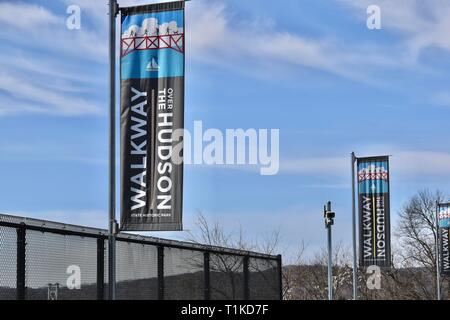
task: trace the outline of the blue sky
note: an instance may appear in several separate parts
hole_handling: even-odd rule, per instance
[[[358,156],[391,154],[392,218],[395,222],[398,210],[418,189],[427,188],[449,192],[450,164],[449,120],[450,112],[450,18],[450,2],[443,0],[421,1],[417,0],[326,0],[238,1],[194,0],[186,4],[186,128],[191,129],[195,120],[202,120],[204,128],[280,128],[280,172],[274,176],[261,176],[253,168],[207,167],[185,166],[184,222],[186,229],[191,229],[196,212],[200,209],[210,219],[220,221],[230,232],[242,225],[250,239],[261,237],[275,229],[282,231],[282,253],[291,254],[302,239],[307,243],[311,254],[326,244],[321,213],[323,203],[331,199],[337,215],[334,238],[350,246],[351,203],[349,154],[354,150]],[[0,1],[0,212],[86,225],[105,227],[107,212],[107,110],[107,1],[72,0],[43,1]],[[382,30],[369,30],[366,26],[366,9],[372,3],[381,7]],[[81,6],[81,30],[66,29],[66,7],[72,4]],[[185,233],[155,233],[159,237],[183,238]],[[141,4],[146,1],[119,1],[121,5]]]

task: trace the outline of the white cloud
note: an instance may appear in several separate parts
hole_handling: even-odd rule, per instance
[[[255,21],[249,20],[235,21],[224,3],[216,1],[193,1],[188,4],[186,12],[188,24],[187,33],[187,58],[198,63],[220,66],[234,72],[255,76],[279,75],[296,67],[307,67],[331,73],[346,78],[371,82],[369,75],[377,66],[392,68],[411,67],[401,52],[397,56],[383,47],[352,44],[341,45],[336,39],[322,38],[310,38],[278,28],[272,20],[265,24],[259,20]],[[107,2],[84,0],[59,0],[65,4],[78,4],[82,9],[82,29],[77,31],[69,31],[65,26],[65,14],[57,16],[48,9],[31,4],[7,2],[0,4],[0,38],[20,47],[25,52],[32,50],[44,50],[61,64],[72,65],[94,63],[105,66],[107,61]],[[382,12],[386,16],[385,23],[408,35],[410,48],[420,48],[431,44],[444,48],[450,48],[449,33],[441,31],[447,27],[445,13],[450,11],[450,5],[442,1],[437,1],[438,5],[430,6],[427,16],[418,9],[418,1],[412,0],[404,3],[413,3],[417,6],[406,5],[404,10],[395,2],[382,0],[382,5],[388,8]],[[11,97],[4,97],[0,114],[35,112],[51,113],[53,107],[56,114],[72,115],[83,114],[98,114],[99,108],[92,102],[76,99],[84,105],[76,106],[72,103],[66,104],[77,108],[71,111],[59,104],[63,95],[55,92],[38,104],[34,101],[52,89],[48,84],[38,85],[29,81],[27,74],[19,75],[16,71],[11,77],[23,84],[33,99],[22,101],[12,101]],[[339,0],[353,8],[360,10],[367,1]],[[122,6],[142,4],[145,1],[129,0],[119,1]],[[82,78],[81,72],[74,73],[72,78],[68,79],[59,72],[59,79],[75,81],[75,78]],[[38,68],[42,76],[45,74],[43,65],[35,58],[34,69]],[[58,73],[58,67],[46,66],[48,79],[50,73]],[[15,56],[11,55],[10,66],[21,68]],[[70,89],[72,83],[59,81],[59,88]],[[26,19],[27,24],[14,17],[19,14]],[[15,94],[9,89],[4,89],[10,94]],[[74,90],[79,90],[80,86],[73,86]],[[365,18],[365,9],[360,14]],[[84,77],[85,84],[90,80]],[[33,55],[28,55],[30,62]]]
[[[406,46],[414,58],[424,49],[431,47],[439,48],[445,50],[450,50],[450,19],[450,2],[446,0],[435,0],[431,1],[413,0],[377,0],[376,4],[380,7],[381,11],[382,27],[389,31],[397,31],[404,35]],[[370,5],[375,3],[373,0],[338,0],[343,4],[355,9],[355,11],[364,21],[367,17],[365,9]]]
[[[3,26],[0,30],[0,39],[5,40],[16,45],[20,45],[29,50],[43,49],[49,52],[63,54],[69,61],[70,57],[75,58],[93,61],[107,61],[107,31],[106,18],[102,27],[89,29],[86,25],[82,24],[81,30],[70,30],[66,28],[67,15],[56,15],[46,8],[30,4],[6,2],[0,4],[0,22]]]
[[[21,143],[16,141],[13,145],[8,139],[0,140],[0,152],[3,161],[16,162],[45,162],[66,162],[98,166],[99,168],[108,166],[108,159],[106,155],[97,149],[95,149],[95,152],[85,150],[90,147],[83,144],[82,150],[71,144],[66,145],[54,142],[41,140],[28,143]]]
[[[23,114],[44,114],[62,116],[102,115],[106,109],[98,98],[98,94],[106,91],[107,77],[98,73],[102,66],[106,68],[108,39],[107,34],[107,2],[84,0],[59,0],[65,5],[79,5],[81,9],[81,30],[67,30],[65,22],[67,16],[65,12],[58,15],[51,11],[50,7],[44,7],[26,3],[5,2],[0,4],[0,39],[9,45],[0,54],[0,67],[2,79],[0,79],[0,116],[7,116]],[[37,56],[36,51],[40,52]]]
[[[225,4],[214,1],[208,2],[191,2],[186,12],[188,24],[186,31],[187,37],[187,57],[198,62],[218,65],[236,72],[245,72],[252,75],[263,73],[267,70],[290,70],[294,67],[308,67],[327,72],[349,79],[370,82],[374,81],[366,75],[377,67],[403,68],[408,67],[408,61],[400,54],[396,56],[386,52],[375,46],[348,44],[343,45],[338,40],[331,38],[310,38],[302,35],[277,28],[272,19],[264,26],[259,19],[257,24],[250,20],[237,22],[231,19]],[[272,77],[274,72],[268,72]]]
[[[80,6],[81,12],[82,21],[87,17],[89,17],[91,22],[102,28],[101,32],[107,33],[108,14],[109,10],[108,0],[104,1],[80,0],[58,0],[62,2],[67,6],[74,5]]]
[[[141,29],[140,32],[141,35],[147,34],[150,35],[157,35],[158,27],[159,29],[158,19],[152,17],[152,18],[145,19],[142,23]]]
[[[17,77],[4,72],[0,72],[0,91],[4,92],[0,97],[0,115],[7,115],[25,113],[38,113],[67,116],[92,115],[97,115],[102,114],[103,108],[99,106],[94,102],[81,98],[60,94],[53,90],[47,89],[36,83],[25,81],[22,76]]]
[[[430,176],[442,178],[442,177],[450,175],[450,153],[431,151],[401,151],[403,152],[393,153],[391,164],[399,174],[405,176],[418,176],[425,177]]]
[[[137,25],[131,25],[127,30],[122,33],[122,38],[128,38],[133,37],[139,34],[140,32],[140,27]]]
[[[7,116],[25,114],[41,114],[63,116],[102,115],[106,109],[98,99],[98,94],[106,91],[101,87],[106,85],[107,79],[98,75],[98,69],[102,69],[99,61],[106,62],[107,40],[105,36],[99,37],[102,33],[106,34],[106,22],[103,28],[94,30],[87,27],[73,31],[68,30],[65,25],[66,15],[55,15],[49,9],[30,4],[6,2],[0,4],[0,21],[2,25],[0,32],[0,38],[5,44],[4,48],[0,55],[0,116]],[[20,16],[22,19],[9,19],[10,15]],[[89,7],[98,11],[100,6]]]
[[[293,174],[323,174],[335,176],[342,176],[348,173],[350,165],[349,162],[350,162],[349,157],[313,157],[311,158],[289,159],[285,159],[281,158],[280,167],[280,173],[282,174],[286,173]]]
[[[55,26],[59,22],[64,21],[43,7],[41,6],[18,3],[5,2],[0,4],[0,24],[12,26],[18,29],[26,29],[31,30],[34,28],[45,26]]]
[[[439,93],[435,93],[431,98],[432,102],[440,106],[446,107],[450,107],[450,93],[446,92],[437,92]]]
[[[369,146],[360,151],[356,156],[390,155],[390,168],[395,176],[402,178],[412,178],[417,177],[423,179],[435,179],[444,176],[450,176],[450,153],[435,151],[413,150],[402,150],[389,146]],[[292,158],[286,157],[281,157],[279,174],[299,175],[312,176],[321,179],[322,183],[307,183],[299,186],[303,188],[327,188],[340,189],[349,187],[348,179],[350,172],[350,152],[346,155],[340,156],[333,155],[329,156],[305,157]],[[214,170],[231,170],[247,172],[258,174],[259,167],[254,165],[189,165],[190,170],[196,169],[201,170],[213,169]]]
[[[390,148],[382,152],[368,153],[368,155],[385,154],[391,154],[390,163],[390,170],[396,175],[402,177],[416,177],[433,178],[445,176],[450,176],[450,153],[418,150],[414,151],[406,150],[395,150],[395,148]],[[314,176],[325,176],[334,179],[337,177],[348,177],[350,169],[350,155],[339,157],[313,157],[301,159],[289,159],[285,160],[281,159],[280,168],[280,173],[313,175]]]

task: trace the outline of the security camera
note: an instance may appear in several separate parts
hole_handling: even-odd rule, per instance
[[[331,203],[329,200],[326,205],[324,207],[324,211],[325,227],[327,228],[332,225],[334,224],[335,212],[331,210]]]
[[[328,219],[334,219],[335,217],[335,212],[331,211],[326,211],[325,213],[325,217]]]

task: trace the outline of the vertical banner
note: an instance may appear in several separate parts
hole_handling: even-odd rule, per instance
[[[183,165],[181,160],[182,144],[178,133],[184,126],[184,74],[185,68],[184,45],[184,1],[178,1],[133,7],[121,8],[121,230],[140,231],[169,231],[182,230],[182,203]],[[179,156],[175,162],[173,155]]]
[[[389,268],[391,264],[390,225],[390,201],[389,178],[389,160],[387,156],[379,156],[381,157],[357,158],[358,197],[359,221],[359,235],[360,265],[364,267],[375,265],[384,268]]]
[[[449,246],[450,228],[450,203],[438,204],[438,225],[440,253],[440,271],[442,275],[450,275],[450,250]]]

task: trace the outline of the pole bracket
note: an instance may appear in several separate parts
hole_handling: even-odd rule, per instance
[[[117,235],[119,232],[119,225],[117,221],[115,220],[113,223],[112,229],[112,233],[115,235]]]
[[[114,1],[115,6],[114,7],[114,16],[117,17],[117,16],[120,12],[121,11],[118,3],[116,2],[118,1]]]

